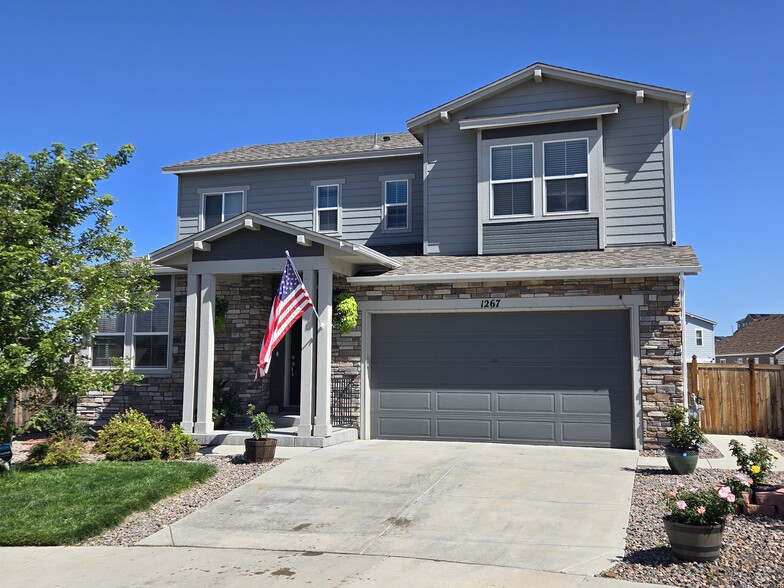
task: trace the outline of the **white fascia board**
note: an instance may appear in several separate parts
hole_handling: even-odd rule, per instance
[[[688,274],[695,275],[703,269],[699,266],[622,268],[575,270],[536,270],[514,271],[481,272],[438,273],[383,276],[363,276],[346,278],[349,283],[358,285],[369,284],[434,283],[495,281],[557,279],[573,279],[615,277],[647,277]]]
[[[756,356],[762,356],[775,355],[776,352],[764,351],[756,351],[758,352],[751,351],[753,352],[731,353],[722,353],[716,352],[715,357],[733,357]],[[759,364],[762,365],[771,365],[769,364]],[[784,347],[781,348],[784,349]]]
[[[619,113],[620,103],[584,107],[550,110],[521,114],[464,119],[459,121],[460,130],[486,129],[525,125],[590,118]]]
[[[250,169],[302,165],[372,159],[415,156],[423,154],[423,148],[407,148],[402,149],[343,155],[297,158],[236,163],[232,164],[198,165],[176,165],[163,167],[161,171],[165,174],[180,174],[235,170],[240,169]]]
[[[773,355],[777,355],[778,354],[782,351],[784,350],[784,346],[781,347],[773,352]]]
[[[686,316],[694,318],[714,325],[719,324],[716,322],[711,320],[692,313],[688,312],[685,313]]]

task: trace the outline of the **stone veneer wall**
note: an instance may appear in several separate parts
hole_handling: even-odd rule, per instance
[[[668,423],[665,416],[666,409],[674,403],[682,404],[684,396],[680,283],[677,277],[655,278],[613,278],[594,280],[546,280],[528,281],[470,282],[450,284],[432,284],[365,286],[349,286],[342,282],[339,287],[353,293],[360,305],[364,301],[439,300],[469,298],[521,298],[600,295],[644,295],[645,303],[640,309],[640,363],[644,441],[644,448],[658,448],[667,438]],[[333,345],[333,369],[345,372],[360,373],[360,341],[361,323],[349,336],[336,336]]]
[[[162,419],[168,424],[182,421],[182,397],[184,366],[186,295],[186,278],[180,275],[172,276],[173,284],[172,309],[173,313],[171,330],[172,360],[171,371],[167,374],[146,376],[138,386],[125,385],[117,387],[114,392],[92,392],[77,405],[77,412],[81,420],[89,425],[104,426],[111,417],[131,407],[143,413],[151,419]]]

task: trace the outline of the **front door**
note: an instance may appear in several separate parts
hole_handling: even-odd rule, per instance
[[[293,325],[284,338],[273,351],[270,367],[270,405],[278,406],[282,412],[298,409],[300,402],[300,388],[301,374],[300,369],[302,338],[302,318]]]

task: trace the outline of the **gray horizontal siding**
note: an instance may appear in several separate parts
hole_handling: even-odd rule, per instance
[[[248,210],[308,229],[313,229],[314,188],[310,182],[322,180],[343,179],[341,196],[342,216],[342,238],[360,244],[375,245],[421,243],[423,222],[422,205],[422,162],[420,156],[376,160],[248,170],[242,170],[182,175],[179,184],[179,239],[197,233],[200,202],[198,190],[219,187],[250,185],[246,196]],[[415,174],[411,184],[412,230],[405,232],[384,232],[382,224],[382,183],[379,176]]]
[[[488,254],[505,254],[597,250],[599,243],[598,219],[594,218],[570,219],[529,222],[485,224],[483,232],[483,253]]]

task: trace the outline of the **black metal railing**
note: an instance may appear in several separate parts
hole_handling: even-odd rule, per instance
[[[357,375],[351,374],[333,376],[331,380],[331,421],[333,426],[348,427],[358,428],[360,405],[360,395],[359,388],[357,384]]]

